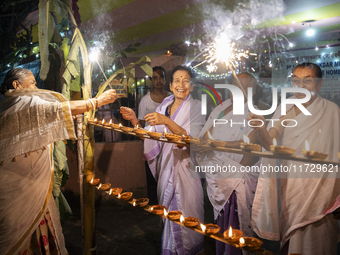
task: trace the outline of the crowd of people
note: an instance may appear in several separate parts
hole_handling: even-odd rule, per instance
[[[222,152],[213,149],[205,150],[147,139],[143,141],[150,198],[167,207],[168,211],[179,210],[186,216],[196,217],[204,223],[204,202],[203,185],[206,185],[207,194],[214,211],[214,218],[222,233],[230,227],[243,230],[245,236],[258,236],[264,239],[280,241],[282,254],[336,254],[339,230],[338,218],[340,209],[340,184],[337,176],[326,171],[316,176],[305,176],[306,166],[304,162],[284,160],[279,161],[247,155]],[[67,102],[60,93],[36,89],[34,76],[29,70],[17,68],[8,72],[0,91],[6,95],[5,101],[0,104],[0,171],[2,175],[0,185],[0,254],[31,254],[35,252],[45,254],[67,254],[54,201],[50,199],[53,180],[52,150],[54,141],[75,138],[73,127],[72,116],[114,102],[117,97],[114,90],[108,90],[96,99]],[[292,87],[307,89],[311,95],[310,100],[302,104],[312,115],[304,115],[298,106],[288,105],[286,115],[281,116],[281,104],[267,125],[264,117],[251,113],[248,108],[247,95],[249,87],[253,88],[254,109],[268,108],[267,89],[260,88],[254,76],[246,72],[237,74],[238,82],[234,82],[234,86],[242,86],[244,93],[244,115],[233,115],[233,95],[216,107],[206,119],[201,113],[201,102],[191,97],[193,86],[191,69],[185,66],[176,66],[169,77],[171,93],[164,91],[165,69],[155,66],[151,80],[153,90],[141,99],[138,115],[131,108],[121,107],[121,115],[133,125],[161,133],[170,133],[201,138],[203,142],[209,139],[224,141],[230,148],[239,148],[244,136],[248,136],[251,143],[260,144],[264,150],[270,150],[274,137],[279,144],[296,149],[295,156],[301,156],[307,139],[312,149],[328,154],[328,160],[337,161],[340,144],[340,110],[338,106],[318,95],[323,82],[320,66],[309,63],[303,63],[296,66],[293,71]],[[203,250],[203,235],[164,219],[162,241],[162,254],[201,254]],[[260,172],[207,172],[203,181],[192,166],[232,166],[238,170],[245,166],[293,165],[298,169],[302,169],[300,173],[267,176]],[[216,242],[216,254],[247,254],[247,252],[221,242]],[[253,125],[214,125],[215,120],[240,123],[252,120]],[[279,124],[283,121],[295,121],[299,124],[292,129]],[[292,98],[303,99],[305,94],[295,93]]]

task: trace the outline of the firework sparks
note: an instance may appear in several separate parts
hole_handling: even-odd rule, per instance
[[[209,72],[217,70],[217,63],[223,63],[228,69],[234,70],[238,65],[238,61],[240,61],[242,57],[246,57],[249,55],[245,51],[236,49],[236,43],[231,41],[231,40],[224,32],[216,38],[214,42],[208,45],[207,51],[205,55],[204,55],[209,65],[207,65],[207,69]]]

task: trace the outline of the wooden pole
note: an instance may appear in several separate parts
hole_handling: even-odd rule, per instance
[[[95,196],[94,187],[88,183],[95,177],[94,168],[94,129],[93,125],[87,125],[87,118],[94,117],[94,111],[84,113],[84,125],[81,127],[84,135],[83,149],[84,155],[84,163],[83,167],[84,171],[82,188],[83,190],[83,198],[80,203],[83,203],[82,210],[82,221],[83,255],[89,255],[96,254],[95,224]],[[92,97],[91,92],[92,82],[91,78],[92,72],[92,66],[88,59],[87,48],[73,15],[72,10],[68,7],[70,18],[75,28],[74,36],[72,40],[80,40],[80,50],[82,59],[84,74],[84,86],[82,87],[83,91],[83,99],[87,100]]]

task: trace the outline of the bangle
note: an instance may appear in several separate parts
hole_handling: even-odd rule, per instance
[[[92,99],[88,99],[91,103],[93,107],[93,110],[97,109],[96,108],[94,103]]]
[[[86,104],[86,111],[88,112],[89,111],[89,107],[87,99],[85,102]]]
[[[96,108],[98,108],[98,103],[99,99],[97,97],[96,99]]]

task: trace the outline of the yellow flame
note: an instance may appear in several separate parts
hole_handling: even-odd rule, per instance
[[[110,189],[109,194],[110,196],[112,193],[112,189]]]
[[[183,223],[184,223],[185,219],[182,214],[180,217],[180,222]]]
[[[164,216],[167,217],[168,213],[164,207]]]
[[[133,204],[133,206],[136,206],[136,201],[134,201]]]
[[[112,118],[109,123],[110,126],[112,123]]]
[[[277,146],[277,142],[275,138],[273,140],[273,145],[276,146]]]
[[[153,131],[152,130],[152,125],[148,131],[149,132]]]
[[[137,123],[136,128],[137,130],[139,127]]]
[[[305,140],[305,150],[309,151],[310,149],[310,148],[309,144],[307,140]]]
[[[243,139],[244,143],[249,144],[250,142],[249,138],[247,137],[249,136],[243,135]]]
[[[230,226],[228,234],[229,238],[232,238],[233,234],[232,231],[232,227]]]
[[[209,139],[213,139],[212,140],[214,139],[208,130],[207,132]]]
[[[99,190],[102,185],[101,182],[97,188]]]
[[[202,230],[203,233],[207,232],[206,231],[206,226],[205,225],[201,223],[200,226]]]
[[[168,133],[166,132],[166,128],[164,126],[164,134]]]
[[[92,184],[93,184],[94,178],[92,178],[90,182]]]
[[[123,124],[119,123],[119,127],[122,127],[122,125]]]
[[[97,118],[96,119],[95,117],[94,122],[97,122]]]
[[[118,198],[120,199],[121,198],[121,194],[118,194]]]
[[[105,123],[105,119],[103,119],[101,124],[104,124]]]
[[[242,236],[239,240],[240,244],[244,245],[245,243],[245,241],[243,237]]]

